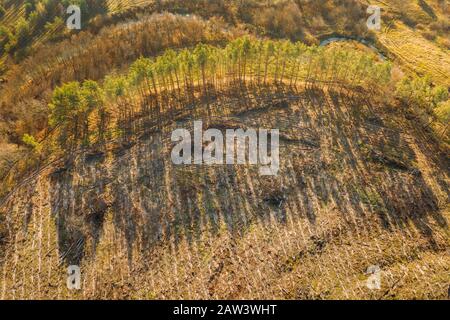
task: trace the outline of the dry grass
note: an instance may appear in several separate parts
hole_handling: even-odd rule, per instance
[[[448,17],[450,6],[445,7],[439,6],[438,1],[424,1],[425,5],[421,6],[418,1],[388,0],[390,1],[375,1],[374,4],[380,5],[383,11],[382,15],[384,26],[383,31],[377,34],[377,38],[380,42],[393,56],[400,65],[410,71],[422,74],[429,74],[437,84],[442,85],[449,86],[450,62],[450,58],[446,44],[450,41],[447,31],[442,34],[436,33],[436,27],[449,22]]]
[[[438,85],[450,86],[449,73],[450,75],[450,55],[443,49],[426,39],[418,33],[400,24],[396,24],[395,28],[383,33],[378,36],[379,41],[389,50],[400,63],[403,66],[412,71],[422,74],[429,74]]]

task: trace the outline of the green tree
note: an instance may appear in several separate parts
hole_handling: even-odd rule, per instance
[[[202,77],[203,89],[206,96],[207,94],[206,71],[206,68],[209,54],[207,45],[202,44],[198,44],[200,45],[197,45],[194,51],[194,55],[197,66],[199,67],[201,71]]]
[[[82,110],[80,87],[79,82],[70,82],[55,89],[49,106],[50,111],[49,122],[50,126],[54,128],[60,127],[60,134],[58,140],[60,147],[65,150],[68,148],[73,148],[76,144],[79,138],[80,114]]]
[[[120,76],[110,75],[105,78],[104,85],[104,89],[106,97],[113,103],[117,103],[118,107],[118,127],[121,131],[119,132],[122,133],[124,128],[126,134],[130,133],[131,127],[132,116],[130,102],[128,98],[129,80],[126,76]]]
[[[264,49],[265,53],[265,59],[264,78],[264,82],[262,83],[266,84],[267,80],[269,64],[271,57],[274,55],[275,51],[275,46],[273,41],[267,41]]]
[[[28,21],[22,17],[17,21],[15,29],[15,33],[17,40],[17,45],[18,49],[22,49],[27,46],[30,40],[31,36],[31,29]]]
[[[181,51],[181,52],[178,56],[181,71],[184,76],[184,79],[187,93],[191,100],[193,99],[194,95],[194,87],[193,72],[195,61],[193,56],[189,50],[185,49]]]
[[[83,130],[82,139],[83,145],[90,145],[90,137],[91,135],[89,122],[91,113],[97,111],[99,114],[100,121],[105,116],[100,113],[105,110],[103,110],[104,100],[104,96],[103,92],[98,83],[92,80],[84,81],[80,90],[81,100],[81,106],[79,109],[79,113],[80,119],[83,125]],[[99,134],[103,135],[102,131],[105,124],[99,124],[97,127],[102,130],[99,130]]]
[[[148,58],[140,57],[131,65],[128,77],[132,85],[137,86],[141,97],[141,104],[145,110],[144,111],[148,113],[148,103],[147,96],[149,92],[151,95],[151,90],[150,81],[152,81],[153,75],[152,65],[152,61]]]
[[[251,40],[247,37],[245,37],[242,42],[241,45],[241,56],[243,60],[243,78],[245,82],[246,76],[247,62],[251,59],[252,45]]]
[[[147,84],[150,77],[149,71],[150,73],[152,66],[152,61],[147,58],[141,57],[138,59],[131,65],[130,70],[129,76],[132,84],[135,85],[140,85],[143,81]]]

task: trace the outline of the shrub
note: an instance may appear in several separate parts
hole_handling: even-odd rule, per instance
[[[24,134],[24,135],[22,138],[23,143],[28,147],[31,149],[38,151],[39,151],[40,147],[40,145],[33,136],[28,134]]]

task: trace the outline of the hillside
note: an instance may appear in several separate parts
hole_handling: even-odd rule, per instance
[[[0,90],[0,299],[447,299],[450,280],[449,101],[448,7],[441,1],[379,1],[386,22],[381,32],[370,32],[365,26],[367,1],[132,1],[87,1],[87,8],[98,8],[81,32],[66,31],[56,12],[45,31],[31,27],[27,44],[4,50]],[[202,121],[204,130],[215,129],[225,137],[229,129],[279,129],[279,174],[263,176],[257,164],[174,164],[172,134],[181,127],[194,135],[194,121]],[[0,22],[8,31],[26,13],[27,1],[5,2]],[[67,266],[78,265],[82,271],[81,291],[67,289]],[[368,269],[375,266],[381,270],[381,288],[374,290],[367,288]],[[320,46],[321,41],[339,36],[347,40]],[[202,153],[218,141],[203,141],[200,147]],[[35,5],[41,9],[54,0]]]
[[[2,298],[241,298],[323,299],[334,298],[445,298],[448,276],[448,197],[447,180],[439,163],[432,160],[426,141],[412,138],[416,133],[410,122],[386,109],[372,105],[360,96],[350,98],[347,94],[329,89],[320,90],[278,91],[261,96],[251,91],[241,94],[250,98],[237,107],[235,98],[223,96],[212,103],[212,113],[217,114],[226,111],[227,117],[210,120],[210,127],[281,127],[281,174],[275,178],[261,178],[254,167],[230,166],[222,167],[174,166],[168,161],[171,143],[167,139],[172,128],[166,125],[161,133],[149,126],[134,143],[124,146],[113,146],[104,153],[82,154],[73,159],[73,163],[56,170],[49,168],[23,186],[5,206],[9,227],[18,228],[14,238],[9,240],[3,268],[12,272],[4,273]],[[81,264],[85,274],[83,291],[75,294],[65,290],[64,264]],[[372,292],[365,287],[365,270],[371,264],[381,265],[385,274],[381,291]],[[191,119],[188,114],[179,116],[173,127],[192,127]],[[392,154],[385,161],[378,154]],[[46,289],[33,291],[36,286]]]

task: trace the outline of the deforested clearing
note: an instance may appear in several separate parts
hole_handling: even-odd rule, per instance
[[[57,12],[48,12],[45,33],[36,27],[48,1],[34,1],[39,9],[5,0],[2,4],[0,43],[0,106],[0,299],[447,299],[450,280],[449,132],[448,52],[445,48],[445,6],[438,1],[383,1],[382,5],[390,24],[378,33],[365,30],[365,4],[361,1],[272,1],[87,1],[87,8],[93,11],[82,32],[65,31]],[[277,130],[279,167],[274,175],[261,175],[259,163],[220,161],[214,164],[198,162],[173,163],[172,152],[177,143],[170,137],[180,127],[191,138],[200,123],[202,132],[216,129],[227,142],[227,131]],[[80,291],[67,286],[68,266],[78,266],[81,271]],[[192,153],[207,150],[213,141],[192,139]],[[319,46],[320,41],[332,36],[346,37],[351,40]],[[377,289],[367,283],[374,269],[381,272]],[[298,25],[290,22],[305,17]],[[29,37],[20,38],[27,29]]]

